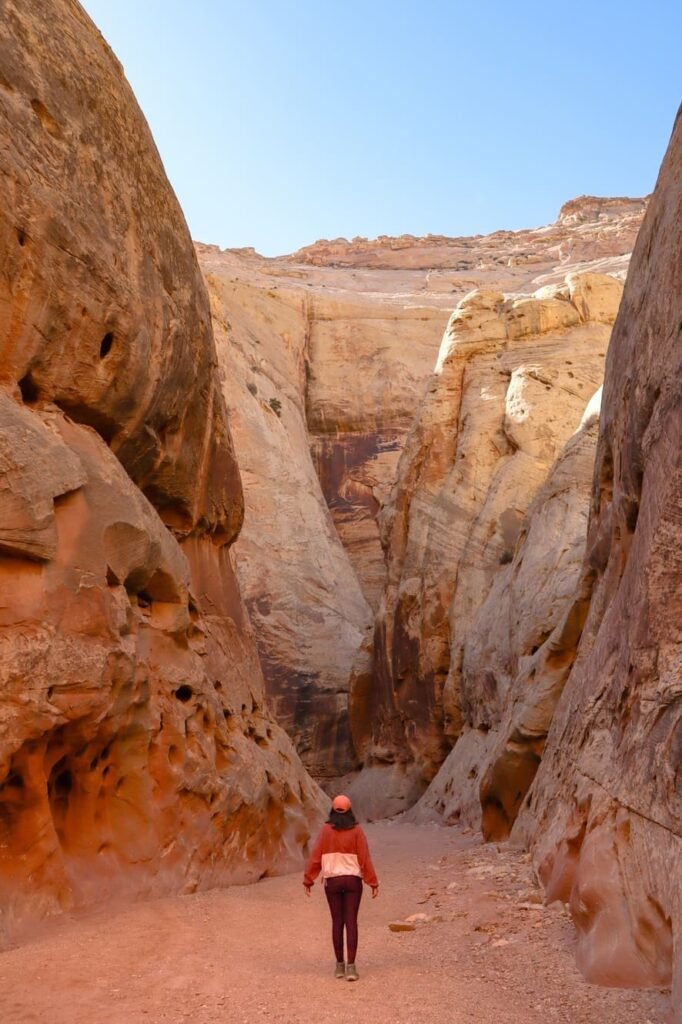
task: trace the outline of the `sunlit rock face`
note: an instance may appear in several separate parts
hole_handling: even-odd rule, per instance
[[[386,592],[387,578],[381,510],[387,504],[397,476],[399,460],[435,366],[442,332],[459,298],[476,286],[523,294],[553,283],[563,286],[568,269],[599,270],[622,278],[645,200],[603,200],[586,197],[567,203],[555,225],[530,231],[460,239],[389,239],[322,242],[291,256],[266,259],[249,250],[224,250],[200,244],[196,248],[210,291],[224,393],[245,488],[246,520],[235,549],[237,571],[254,625],[267,686],[274,710],[313,773],[328,780],[354,768],[367,757],[374,705],[373,620]],[[396,795],[391,807],[402,808],[423,791],[424,774],[396,764],[392,745],[382,785]],[[545,329],[543,317],[550,316],[537,298],[531,314],[521,301],[515,311],[518,333]],[[562,305],[561,312],[576,322],[584,315],[577,306]],[[375,744],[373,779],[380,776],[381,748]],[[433,751],[434,764],[445,755],[449,740]],[[348,713],[348,688],[353,690],[352,713]],[[598,320],[593,293],[591,318]]]
[[[607,361],[585,560],[577,597],[584,628],[564,653],[576,660],[553,720],[542,764],[513,834],[530,842],[549,899],[568,900],[578,931],[578,963],[588,979],[605,984],[627,985],[666,984],[673,977],[673,1005],[682,1013],[682,779],[682,603],[682,551],[680,544],[682,497],[682,244],[682,122],[679,116],[635,250]]]
[[[480,829],[489,841],[507,838],[537,770],[556,705],[573,662],[565,653],[567,644],[575,645],[580,628],[575,597],[583,560],[597,435],[600,391],[588,405],[579,429],[571,436],[527,510],[515,547],[513,558],[498,570],[487,596],[473,618],[464,643],[462,685],[468,699],[460,736],[412,816],[419,820],[433,812],[450,822],[461,821]]]
[[[463,299],[453,315],[444,336],[434,374],[402,456],[396,486],[381,516],[388,559],[388,583],[375,625],[373,688],[369,702],[360,689],[358,702],[351,698],[351,723],[360,732],[372,732],[366,751],[370,761],[416,761],[428,782],[466,725],[486,732],[492,723],[488,705],[495,705],[502,682],[490,671],[464,673],[464,649],[477,613],[501,569],[513,560],[526,511],[567,439],[578,427],[587,401],[601,381],[606,347],[622,289],[620,282],[605,275],[570,275],[562,286],[544,288],[529,297],[506,299],[500,291],[475,291]]]
[[[290,258],[292,262],[321,267],[406,271],[428,271],[427,286],[444,291],[448,283],[464,289],[489,285],[494,281],[501,290],[522,292],[531,279],[543,274],[557,278],[578,263],[605,261],[600,269],[614,272],[613,260],[631,253],[646,205],[646,198],[611,198],[582,196],[565,202],[556,222],[548,226],[517,231],[501,231],[469,237],[450,237],[438,235],[365,238],[321,240],[300,250]]]
[[[319,797],[283,732],[268,715],[257,653],[227,548],[241,526],[243,502],[217,371],[208,300],[185,224],[144,121],[114,57],[78,4],[63,0],[24,5],[5,0],[0,21],[0,170],[4,186],[0,220],[0,726],[0,902],[3,934],[27,917],[115,896],[183,890],[255,877],[294,864],[318,819]]]
[[[230,541],[238,532],[242,514],[241,490],[217,382],[208,301],[182,214],[169,185],[147,126],[114,56],[80,7],[65,0],[41,0],[30,7],[5,0],[0,33],[3,83],[1,87],[3,202],[0,217],[0,250],[3,255],[3,292],[0,307],[1,381],[18,385],[26,403],[54,401],[76,421],[93,426],[112,448],[131,478],[175,529],[185,532],[197,526]],[[66,30],[54,33],[55,20],[64,16]]]

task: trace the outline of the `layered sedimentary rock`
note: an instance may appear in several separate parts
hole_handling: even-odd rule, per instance
[[[368,671],[362,663],[353,684],[350,723],[368,762],[415,762],[426,782],[432,778],[465,725],[486,733],[492,725],[490,712],[505,684],[490,670],[482,674],[489,707],[480,695],[481,673],[463,673],[465,643],[477,613],[502,566],[512,562],[525,513],[561,449],[580,422],[588,398],[600,384],[607,342],[623,288],[616,279],[599,274],[569,275],[563,286],[545,287],[531,296],[506,299],[500,291],[475,291],[461,301],[446,330],[433,378],[401,459],[396,486],[381,517],[388,559],[388,583],[376,622],[371,686],[367,686]]]
[[[369,605],[376,612],[387,581],[378,515],[396,479],[398,461],[437,358],[442,331],[458,298],[480,284],[512,292],[533,291],[549,280],[562,283],[573,259],[596,257],[579,268],[597,267],[622,278],[645,201],[584,198],[566,203],[555,226],[529,231],[466,239],[399,239],[317,245],[292,256],[266,260],[251,250],[226,250],[198,245],[199,259],[209,285],[231,428],[246,486],[246,522],[235,549],[237,570],[256,630],[267,686],[279,717],[314,773],[330,778],[354,766],[365,756],[372,720],[367,695],[373,691]],[[387,771],[400,808],[422,790],[421,772],[411,773],[408,782],[400,765]],[[354,744],[348,742],[347,691],[353,672],[355,697]]]
[[[254,627],[273,712],[292,738],[308,769],[319,778],[339,776],[356,766],[348,734],[348,679],[355,654],[369,625],[371,613],[353,568],[336,532],[310,454],[305,414],[306,324],[304,297],[294,291],[261,289],[229,279],[220,257],[204,249],[201,254],[213,305],[215,331],[224,392],[230,412],[230,425],[245,485],[246,509],[244,527],[234,550],[243,592]]]
[[[415,399],[432,367],[440,325],[448,313],[437,306],[405,306],[400,297],[365,293],[362,286],[326,288],[263,260],[197,246],[211,296],[223,388],[229,410],[230,425],[245,486],[246,508],[244,527],[235,546],[236,567],[254,626],[269,694],[276,717],[293,738],[306,766],[319,778],[336,778],[359,765],[348,730],[348,686],[356,654],[372,623],[372,607],[384,582],[384,564],[375,514],[388,495]]]
[[[679,540],[682,523],[682,245],[682,121],[679,117],[635,251],[607,362],[585,561],[578,591],[578,613],[584,623],[576,660],[553,720],[543,761],[514,834],[531,842],[548,899],[568,900],[578,931],[578,963],[591,981],[620,985],[667,984],[673,974],[673,1004],[682,1020],[682,705],[682,551]]]
[[[350,294],[334,296],[316,295],[309,305],[306,395],[306,419],[313,459],[336,529],[372,607],[376,610],[385,582],[385,565],[376,515],[390,494],[403,444],[413,420],[416,402],[432,369],[442,325],[448,314],[441,295],[438,304],[429,305],[397,295]]]
[[[458,283],[474,272],[477,287],[484,283],[485,276],[493,277],[504,290],[521,290],[523,278],[553,271],[562,266],[617,257],[631,252],[647,202],[644,198],[608,198],[581,196],[564,204],[555,223],[544,227],[515,231],[498,231],[485,235],[456,238],[438,235],[365,238],[321,240],[298,251],[290,259],[295,263],[342,268],[372,268],[386,270],[436,271],[429,275],[428,283],[442,289],[447,277]]]
[[[278,870],[296,860],[318,815],[318,796],[285,735],[265,709],[262,674],[228,551],[242,520],[242,495],[217,374],[208,300],[185,224],[144,120],[112,54],[78,4],[67,0],[45,0],[28,6],[4,0],[0,20],[0,172],[4,199],[0,212],[0,833],[0,901],[3,931],[24,916],[122,894],[190,889]]]
[[[573,661],[562,654],[567,641],[575,644],[579,627],[576,619],[575,598],[584,552],[598,425],[599,391],[588,405],[579,429],[569,440],[530,505],[517,540],[513,559],[498,570],[487,596],[472,621],[464,643],[462,685],[466,693],[468,710],[458,739],[412,816],[419,820],[433,811],[449,822],[462,821],[481,829],[486,838],[498,840],[508,836],[538,767],[554,711]]]

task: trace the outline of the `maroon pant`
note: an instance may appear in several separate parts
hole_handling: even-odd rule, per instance
[[[326,878],[325,892],[332,918],[332,938],[337,962],[344,962],[344,925],[346,932],[347,956],[348,963],[354,963],[358,944],[358,928],[357,919],[362,893],[363,883],[361,877],[349,875]]]

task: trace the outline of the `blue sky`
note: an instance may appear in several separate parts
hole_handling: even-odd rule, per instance
[[[539,225],[554,220],[562,202],[579,194],[640,195],[651,191],[682,94],[682,1],[600,2],[413,0],[82,0],[85,7],[121,61],[146,117],[195,239],[226,246],[252,245],[268,256],[288,252],[322,237],[411,233],[465,234]]]

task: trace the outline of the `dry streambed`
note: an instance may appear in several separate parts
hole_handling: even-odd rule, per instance
[[[259,884],[176,897],[56,921],[0,956],[0,1018],[3,1024],[147,1024],[274,1022],[281,1024],[361,1024],[499,1024],[666,1024],[671,1010],[667,993],[597,989],[582,982],[573,962],[573,928],[562,907],[544,907],[526,855],[501,847],[485,846],[470,832],[431,826],[380,824],[367,827],[382,885],[379,901],[364,900],[361,910],[360,985],[334,981],[327,908],[318,885],[311,900],[304,898],[298,875],[263,880]],[[388,924],[407,921],[410,931],[391,932]]]

